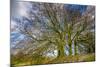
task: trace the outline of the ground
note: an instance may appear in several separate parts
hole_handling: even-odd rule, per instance
[[[43,61],[39,63],[33,63],[35,62],[29,63],[31,62],[25,62],[21,63],[21,62],[11,67],[21,66],[30,65],[34,65],[47,64],[53,64],[64,63],[68,63],[81,62],[86,62],[95,61],[95,54],[93,53],[91,54],[86,54],[82,55],[68,56],[60,58],[52,58],[54,59],[50,58],[52,59],[49,58],[49,62],[48,59],[43,59]]]

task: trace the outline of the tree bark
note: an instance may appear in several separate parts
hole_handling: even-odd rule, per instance
[[[75,39],[74,44],[74,51],[75,55],[79,54],[77,52],[77,44]]]
[[[71,41],[68,43],[69,47],[69,55],[72,55],[72,42]]]
[[[74,47],[75,55],[79,54],[77,52],[77,46],[75,45]]]
[[[57,58],[61,58],[65,56],[66,55],[65,52],[64,48],[64,44],[60,43],[59,42],[58,50],[58,54]]]
[[[69,49],[69,55],[72,55],[72,46],[70,44]]]

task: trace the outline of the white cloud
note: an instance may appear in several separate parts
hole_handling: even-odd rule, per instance
[[[11,20],[11,31],[15,31],[16,29],[17,25],[15,21]]]
[[[23,16],[27,16],[26,10],[27,12],[26,4],[23,2],[19,2],[18,13],[19,15]]]

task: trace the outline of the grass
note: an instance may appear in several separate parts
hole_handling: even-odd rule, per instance
[[[26,62],[20,62],[20,63],[15,64],[15,66],[26,66],[26,65],[40,65],[40,64],[43,65],[43,64],[74,63],[74,62],[90,62],[90,61],[95,61],[95,54],[94,53],[93,54],[86,54],[86,55],[84,54],[84,55],[66,56],[66,57],[62,57],[62,58],[45,58],[45,59],[41,59],[42,61],[41,62],[40,61],[37,61],[37,63],[34,63],[34,60],[32,62],[26,61]],[[39,63],[38,62],[39,62]],[[14,67],[14,66],[13,67]]]
[[[49,62],[48,63],[48,64],[59,63],[67,63],[80,62],[86,62],[95,61],[95,54],[89,54],[85,55],[80,55],[72,56],[68,56],[61,58],[57,59],[57,58]]]

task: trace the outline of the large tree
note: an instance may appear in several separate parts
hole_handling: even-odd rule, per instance
[[[88,19],[88,15],[84,16],[82,14],[80,11],[80,10],[69,9],[68,7],[63,4],[61,4],[55,3],[57,4],[49,3],[34,3],[30,2],[31,6],[27,12],[27,16],[23,16],[20,18],[15,18],[14,20],[18,22],[18,26],[19,32],[25,35],[27,39],[26,40],[28,39],[31,44],[31,45],[24,46],[24,49],[21,50],[26,51],[27,51],[27,54],[36,55],[46,55],[44,54],[50,51],[48,50],[57,50],[58,52],[57,58],[60,58],[66,56],[65,50],[65,46],[68,45],[69,47],[69,55],[72,55],[73,53],[72,48],[73,50],[72,46],[74,43],[75,53],[76,54],[78,53],[77,49],[78,50],[77,46],[81,44],[82,45],[87,44],[91,45],[94,41],[92,42],[93,38],[94,40],[92,33],[94,33],[90,31],[91,28],[93,23],[90,21],[94,20],[93,18],[92,20]],[[87,35],[92,34],[89,36]],[[88,49],[92,49],[92,46],[91,48]],[[86,37],[87,36],[89,37]]]

